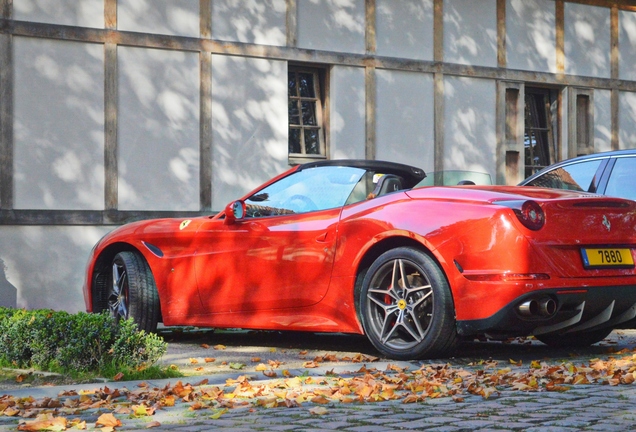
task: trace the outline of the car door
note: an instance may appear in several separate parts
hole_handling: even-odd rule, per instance
[[[337,229],[342,208],[353,188],[365,172],[359,168],[322,167],[295,173],[265,188],[246,199],[247,216],[227,224],[223,219],[213,219],[201,225],[196,235],[195,270],[199,292],[206,313],[220,313],[303,307],[317,303],[324,297],[329,286],[336,250]]]
[[[309,306],[320,301],[328,289],[334,259],[337,227],[341,209],[337,208],[314,213],[310,216],[302,215],[277,216],[245,219],[229,226],[218,220],[214,220],[202,225],[197,234],[197,252],[195,258],[195,273],[205,313],[220,313]]]

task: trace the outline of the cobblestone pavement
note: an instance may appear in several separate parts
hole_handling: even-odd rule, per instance
[[[266,408],[253,403],[227,410],[215,406],[192,410],[192,403],[181,401],[158,410],[152,415],[133,418],[130,414],[115,413],[115,417],[123,423],[114,430],[172,430],[192,432],[213,430],[228,431],[320,431],[339,430],[363,432],[406,430],[468,431],[513,430],[567,431],[590,430],[599,431],[630,430],[636,428],[636,384],[616,385],[569,385],[564,391],[519,391],[503,386],[488,398],[465,393],[458,397],[444,397],[406,404],[402,400],[362,403],[327,402],[319,404],[307,402],[292,408]],[[636,346],[636,331],[617,331],[603,344],[572,353],[535,346],[474,345],[463,349],[461,358],[449,359],[447,365],[473,372],[478,368],[474,360],[487,357],[497,358],[503,368],[511,365],[516,370],[528,369],[531,358],[557,365],[566,362],[581,365],[596,357],[608,359],[617,356],[608,351],[617,351],[632,357]],[[0,392],[18,400],[29,396],[39,400],[59,397],[61,391],[72,389],[80,393],[106,385],[111,389],[137,389],[138,382],[111,382],[104,384],[87,384],[74,386],[17,388]],[[207,374],[182,378],[183,382],[194,383],[206,378],[203,388],[225,385],[227,379],[237,378],[241,374],[255,375],[251,370],[232,371],[218,366],[216,371],[206,370]],[[167,356],[170,362],[185,368],[197,354],[204,355],[210,351],[199,352],[200,340],[173,344]],[[349,373],[362,365],[339,361],[308,370],[293,369],[291,374],[315,377],[323,377]],[[101,415],[113,411],[102,407],[64,414],[66,418],[84,420],[87,430],[97,430],[96,422]],[[381,359],[372,365],[379,370],[388,370],[389,364],[416,370],[428,362],[392,362]],[[6,416],[0,416],[0,432],[17,430],[20,423],[33,420]],[[148,382],[149,387],[162,388],[169,382],[175,383],[176,379]],[[299,348],[286,349],[287,361],[292,364]],[[258,374],[258,385],[274,385],[275,381]],[[240,354],[245,358],[248,352],[258,351],[257,347],[247,348],[241,344]],[[229,346],[224,351],[229,358],[234,358]],[[69,424],[69,431],[78,428]],[[0,413],[4,409],[0,399]],[[311,345],[316,340],[305,340]]]

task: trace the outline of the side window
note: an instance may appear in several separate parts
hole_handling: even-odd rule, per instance
[[[598,181],[596,174],[600,165],[602,160],[591,160],[565,166],[552,170],[535,179],[526,185],[533,186],[590,192],[594,192]]]
[[[348,167],[331,166],[311,168],[296,172],[266,187],[250,197],[245,201],[247,209],[246,217],[259,217],[295,214],[329,209],[343,206],[365,172],[364,169]]]
[[[634,177],[636,170],[636,157],[629,157],[627,158],[617,158],[609,179],[605,193],[605,195],[625,198],[633,200],[636,200],[636,182],[634,181]]]

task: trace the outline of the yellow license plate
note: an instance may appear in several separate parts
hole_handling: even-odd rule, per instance
[[[631,249],[627,248],[584,248],[581,250],[584,267],[589,268],[619,267],[626,268],[630,268],[634,267],[634,260],[632,254]]]

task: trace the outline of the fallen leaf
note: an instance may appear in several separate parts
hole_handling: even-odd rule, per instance
[[[219,344],[212,347],[216,350],[225,350],[226,348],[227,347],[221,344]]]
[[[38,416],[35,420],[26,422],[18,425],[18,430],[23,431],[38,431],[42,430],[53,431],[62,431],[66,430],[67,424],[66,418],[62,417],[57,417],[46,415],[42,416]]]
[[[124,376],[125,375],[121,372],[118,373],[112,378],[116,381],[120,381]]]
[[[214,420],[218,419],[224,414],[228,412],[228,410],[227,408],[223,408],[225,409],[218,410],[213,413],[209,418]]]
[[[245,366],[245,364],[239,363],[230,363],[229,366],[231,369],[238,370],[243,369]]]
[[[201,347],[205,349],[209,349],[211,347],[207,344],[204,343],[200,345]]]
[[[314,407],[309,409],[310,414],[315,415],[324,415],[328,413],[328,411],[326,408],[322,407]]]
[[[203,360],[207,363],[210,363],[216,361],[216,358],[208,358],[210,357],[206,358]]]
[[[159,427],[161,426],[161,423],[157,421],[155,421],[148,423],[146,426],[146,428],[150,428]]]
[[[96,427],[100,426],[100,425],[104,427],[118,427],[122,425],[121,421],[114,416],[114,415],[110,413],[105,413],[107,414],[103,414],[97,419],[96,423]]]

